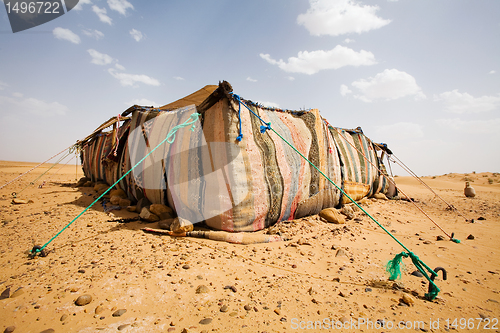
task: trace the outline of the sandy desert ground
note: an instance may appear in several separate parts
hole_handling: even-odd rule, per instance
[[[406,270],[400,280],[389,281],[383,265],[403,249],[362,212],[344,224],[327,223],[317,216],[283,222],[272,228],[289,240],[274,243],[245,245],[193,238],[175,238],[142,232],[143,227],[155,227],[155,223],[122,220],[138,216],[123,209],[105,213],[100,202],[91,208],[49,245],[47,256],[30,259],[28,255],[33,246],[44,244],[90,204],[97,195],[92,188],[73,186],[83,174],[72,165],[56,168],[19,194],[18,198],[33,202],[13,205],[11,193],[20,191],[51,165],[43,165],[21,179],[0,189],[0,332],[315,332],[319,331],[368,332],[414,331],[433,332],[455,331],[500,332],[500,175],[496,173],[449,174],[423,178],[435,191],[464,215],[468,222],[411,177],[396,177],[397,184],[448,233],[461,240],[460,244],[449,241],[443,233],[408,201],[368,199],[362,206],[431,268],[442,267],[447,270],[447,280],[443,280],[441,273],[435,281],[441,291],[433,302],[423,298],[429,285],[424,278],[411,275],[415,268],[409,259],[404,259]],[[34,163],[0,161],[0,186],[33,167]],[[477,194],[474,199],[463,196],[464,181],[469,179]],[[91,295],[90,303],[78,307],[74,301],[82,295]]]

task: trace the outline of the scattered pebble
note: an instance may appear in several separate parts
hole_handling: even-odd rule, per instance
[[[89,304],[92,300],[92,296],[87,294],[85,295],[80,296],[76,299],[75,304],[78,306],[83,306]]]
[[[128,324],[123,324],[117,327],[119,328],[116,328],[120,331],[128,327],[129,326],[131,325]]]
[[[219,311],[224,313],[228,311],[228,306],[227,305],[223,305],[220,309],[221,310]]]
[[[475,239],[475,235],[474,237],[471,233],[470,235],[468,235],[467,239],[470,240],[474,240]]]
[[[10,326],[6,328],[5,327],[4,333],[10,333],[14,332],[16,327],[14,326]]]
[[[401,299],[403,303],[404,303],[409,306],[413,306],[415,303],[414,298],[409,295],[405,293],[403,293],[402,299]]]
[[[201,320],[200,320],[199,324],[203,325],[207,325],[211,323],[213,319],[211,318],[205,318]]]
[[[342,256],[347,256],[346,252],[342,249],[339,249],[336,254],[335,256],[337,257]]]
[[[196,294],[207,293],[209,292],[209,288],[207,286],[203,285],[199,285],[196,290]]]
[[[232,286],[227,285],[229,286],[225,286],[224,289],[229,289],[233,291],[235,294],[237,291],[236,287],[231,285]]]
[[[11,287],[7,288],[2,292],[0,296],[0,300],[6,299],[10,297],[10,288]]]
[[[14,198],[12,201],[13,204],[24,204],[33,203],[33,201],[32,200],[20,199]]]
[[[24,289],[21,287],[17,289],[14,293],[10,295],[10,298],[14,298],[19,296],[23,294],[24,294]]]
[[[423,274],[418,270],[416,270],[412,272],[411,275],[418,277],[423,277]]]
[[[127,312],[127,310],[125,309],[118,309],[120,310],[115,310],[117,311],[113,312],[112,316],[115,317],[119,317],[123,315],[123,314]]]

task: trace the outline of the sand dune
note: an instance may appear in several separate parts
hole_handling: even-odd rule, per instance
[[[28,175],[0,189],[0,299],[0,332],[14,326],[14,332],[112,332],[264,332],[323,331],[334,325],[338,331],[386,332],[404,328],[436,332],[445,331],[446,326],[461,331],[473,327],[477,331],[500,331],[500,299],[500,175],[491,173],[450,174],[422,179],[472,223],[467,221],[411,177],[396,177],[396,182],[448,234],[454,233],[460,244],[447,240],[444,233],[409,202],[368,199],[362,206],[407,247],[431,268],[442,267],[448,272],[446,281],[439,275],[435,282],[441,290],[434,302],[423,299],[429,285],[426,280],[411,274],[415,269],[409,258],[404,260],[407,269],[400,280],[390,282],[384,268],[384,264],[403,249],[362,212],[356,212],[355,217],[342,225],[326,223],[318,216],[283,222],[265,232],[281,232],[287,241],[266,244],[242,245],[189,238],[174,238],[144,233],[141,227],[155,227],[155,223],[121,222],[138,215],[122,210],[105,213],[100,202],[86,212],[48,246],[48,256],[29,259],[28,252],[36,245],[45,243],[89,205],[96,196],[92,188],[74,188],[76,179],[84,175],[73,166],[56,167],[31,186],[25,187],[51,165],[44,165]],[[0,187],[37,164],[0,161]],[[463,196],[464,181],[470,181],[477,194],[474,199]],[[33,201],[26,204],[12,204],[12,192],[18,192],[18,198]],[[82,295],[91,295],[90,303],[79,306],[74,302]],[[436,240],[443,235],[446,240]]]

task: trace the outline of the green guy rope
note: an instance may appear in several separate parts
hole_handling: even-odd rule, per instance
[[[164,140],[162,141],[153,149],[147,154],[128,171],[113,184],[93,202],[87,207],[70,222],[55,235],[46,243],[42,247],[35,246],[30,252],[33,257],[40,253],[56,238],[82,215],[97,202],[134,169],[141,163],[151,154],[165,142],[172,143],[175,139],[175,135],[178,130],[182,128],[187,127],[191,125],[191,131],[194,131],[195,123],[199,119],[200,114],[195,112],[182,124],[178,125],[171,129]]]
[[[266,125],[260,127],[262,134],[267,130],[271,130],[287,144],[306,161],[341,192],[372,220],[381,228],[407,252],[403,252],[397,255],[394,259],[390,261],[386,268],[391,275],[390,279],[392,280],[401,276],[400,264],[402,263],[402,257],[410,257],[412,261],[417,268],[427,279],[431,285],[432,291],[424,296],[433,301],[440,290],[435,284],[424,269],[424,266],[433,276],[437,276],[437,273],[424,263],[383,226],[354,200],[342,189],[326,175],[315,165],[299,151],[289,142],[271,127],[271,123],[267,123],[244,103],[240,101],[243,105]]]

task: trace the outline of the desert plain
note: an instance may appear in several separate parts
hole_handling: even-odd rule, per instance
[[[144,227],[155,228],[157,223],[146,223],[138,219],[138,214],[123,209],[106,212],[98,201],[46,247],[47,256],[30,258],[29,254],[35,245],[44,245],[97,198],[93,187],[74,187],[83,174],[80,167],[73,165],[58,166],[30,185],[52,165],[44,164],[25,176],[0,189],[0,332],[324,332],[373,332],[412,331],[435,332],[455,331],[500,332],[500,173],[458,173],[421,177],[439,197],[408,175],[395,177],[396,183],[432,220],[426,217],[408,200],[367,199],[360,205],[409,249],[431,268],[441,267],[446,270],[447,280],[440,271],[435,281],[440,290],[437,298],[431,301],[425,298],[429,284],[426,279],[415,275],[415,267],[409,258],[403,259],[405,266],[400,279],[390,282],[384,265],[404,249],[359,209],[343,224],[328,223],[317,215],[279,223],[258,233],[280,233],[284,240],[280,242],[244,245],[196,238],[174,237],[143,232]],[[38,163],[0,161],[0,187],[33,167]],[[464,197],[464,182],[469,181],[477,193],[474,198]],[[13,204],[14,191],[17,199],[25,203]],[[450,241],[451,232],[461,243]]]

